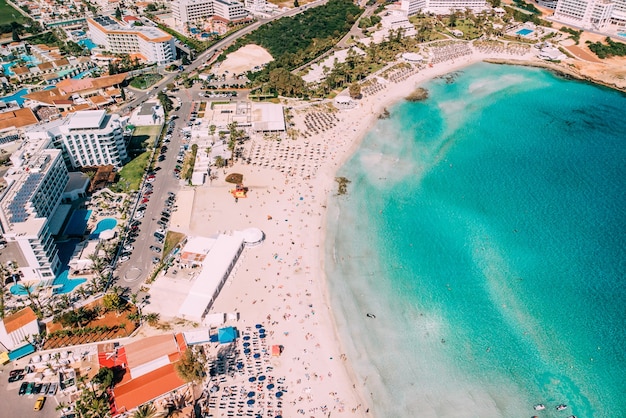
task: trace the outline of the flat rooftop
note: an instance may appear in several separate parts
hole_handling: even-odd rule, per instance
[[[86,111],[81,111],[73,113],[69,116],[68,127],[70,129],[96,129],[100,127],[104,118],[106,114],[106,110],[88,110]]]

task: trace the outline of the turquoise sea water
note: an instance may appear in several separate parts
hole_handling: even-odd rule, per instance
[[[626,417],[626,146],[626,96],[585,83],[564,80],[540,69],[479,64],[447,77],[426,83],[431,97],[423,103],[399,103],[391,109],[391,118],[378,123],[338,175],[349,178],[348,195],[330,198],[326,264],[331,302],[342,342],[363,392],[374,398],[370,411],[377,417],[532,417]],[[535,403],[546,404],[546,411],[533,411]],[[558,413],[554,407],[562,402],[570,407]]]

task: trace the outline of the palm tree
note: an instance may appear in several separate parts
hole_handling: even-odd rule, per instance
[[[153,404],[154,403],[148,403],[138,407],[136,411],[132,414],[131,418],[153,418],[157,416],[157,411]]]

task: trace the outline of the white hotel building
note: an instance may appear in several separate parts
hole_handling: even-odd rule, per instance
[[[212,16],[217,16],[230,21],[234,21],[241,20],[247,17],[249,13],[245,8],[243,3],[236,0],[179,0],[172,3],[172,12],[176,26],[183,26],[188,23],[197,21]]]
[[[615,24],[621,26],[626,26],[626,0],[558,0],[554,15],[554,20],[570,24],[577,27],[594,30],[602,30],[609,24]]]
[[[142,26],[124,25],[109,16],[99,16],[87,19],[90,36],[94,43],[101,46],[106,50],[114,53],[137,54],[141,55],[145,61],[150,63],[165,64],[175,60],[176,56],[175,43],[175,39],[170,35],[157,28],[149,26]]]
[[[587,29],[599,30],[606,26],[609,22],[614,8],[614,2],[610,0],[558,0],[554,15],[555,20],[570,24]]]
[[[52,282],[61,267],[57,249],[48,227],[48,220],[52,217],[59,206],[64,191],[69,179],[69,175],[60,151],[56,149],[44,149],[48,144],[37,141],[37,143],[24,143],[20,149],[11,156],[12,166],[4,177],[7,186],[0,197],[0,226],[8,248],[23,277],[22,283],[47,281]]]
[[[456,10],[461,11],[468,9],[475,13],[478,13],[489,8],[486,0],[401,0],[401,9],[407,13],[407,16],[412,16],[421,12],[426,13],[431,13],[447,15]]]
[[[50,141],[56,149],[60,149],[63,153],[63,157],[68,167],[77,168],[87,166],[112,165],[119,168],[129,160],[126,144],[123,134],[126,124],[126,119],[116,114],[107,114],[105,110],[89,110],[72,113],[64,118],[52,121],[45,124],[37,125],[25,130],[24,135],[27,139]]]

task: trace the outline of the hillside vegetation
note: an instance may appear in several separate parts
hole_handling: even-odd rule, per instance
[[[264,25],[255,31],[241,38],[233,45],[226,50],[224,56],[248,44],[257,44],[267,49],[274,59],[263,73],[268,74],[273,69],[278,68],[293,69],[308,62],[334,46],[350,29],[361,12],[360,8],[348,0],[330,0],[326,5],[312,8],[292,17],[282,18]]]

